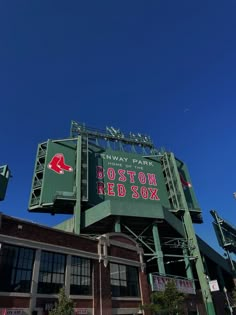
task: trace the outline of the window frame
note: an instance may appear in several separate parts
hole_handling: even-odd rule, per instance
[[[127,265],[116,263],[110,263],[110,283],[111,287],[112,297],[140,297],[140,292],[139,273],[138,268],[135,266]],[[112,276],[112,267],[115,266],[118,271],[117,277]],[[134,272],[135,270],[136,275],[136,279],[132,279],[129,274]],[[132,290],[133,285],[136,289],[136,293],[132,295]],[[125,269],[125,275],[122,275],[124,272]],[[118,285],[114,284],[111,283],[118,283]]]
[[[13,292],[26,293],[30,293],[31,289],[33,273],[35,258],[35,249],[27,247],[15,245],[11,244],[3,243],[0,253],[1,273],[5,274],[4,281],[1,281],[0,287],[0,291],[5,292]],[[8,271],[9,275],[6,277],[7,268],[12,267]],[[25,281],[25,284],[20,285],[20,281]],[[15,251],[11,253],[11,249]],[[7,251],[7,253],[4,252]]]
[[[38,284],[37,293],[40,294],[55,294],[59,293],[60,288],[62,288],[65,284],[66,271],[67,259],[67,255],[56,252],[47,251],[43,249],[41,253],[40,262],[38,280]],[[63,271],[64,272],[58,272],[60,271],[54,269],[57,264],[60,270],[61,267]],[[60,281],[55,283],[55,278]],[[43,277],[47,277],[44,279],[47,281],[41,281],[41,279],[44,280]],[[64,279],[61,282],[60,279],[60,278]]]
[[[70,285],[70,295],[85,295],[90,296],[92,293],[92,284],[93,280],[92,269],[92,260],[88,258],[73,255],[71,256]],[[88,281],[88,285],[82,285],[82,280],[86,280]],[[77,285],[74,280],[76,279],[74,278],[78,278],[78,280],[79,284]],[[75,263],[74,265],[73,260],[77,260],[77,264]],[[78,260],[82,261],[81,262],[80,264],[78,264]],[[85,291],[84,293],[83,291],[83,287]],[[86,263],[84,265],[83,262],[84,262]],[[76,269],[77,266],[77,271]]]

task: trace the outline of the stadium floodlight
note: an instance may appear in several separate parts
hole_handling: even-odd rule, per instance
[[[11,173],[9,169],[8,165],[2,165],[4,166],[0,166],[0,201],[4,200],[6,193],[7,188],[9,179],[11,177]]]

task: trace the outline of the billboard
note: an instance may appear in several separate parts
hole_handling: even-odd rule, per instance
[[[155,203],[160,203],[165,207],[170,208],[166,187],[161,165],[158,160],[151,159],[144,157],[140,154],[134,153],[129,153],[122,151],[116,151],[109,149],[98,152],[90,148],[89,157],[89,202],[93,204],[97,204],[102,201],[107,200],[132,202]]]
[[[183,293],[186,294],[196,294],[194,283],[194,281],[188,279],[178,278],[168,277],[155,274],[152,274],[150,275],[151,277],[152,291],[165,291],[165,289],[167,282],[172,281],[174,281],[177,289],[178,291]]]
[[[80,136],[77,141],[65,140],[56,141],[49,140],[39,145],[36,160],[31,193],[28,210],[38,212],[61,213],[72,214],[77,197],[81,202],[81,209],[85,210],[107,200],[111,200],[117,202],[139,203],[145,207],[148,204],[161,206],[167,209],[174,210],[171,203],[170,192],[164,174],[163,166],[159,157],[144,156],[143,154],[134,152],[127,152],[123,149],[113,150],[110,148],[104,148],[87,140],[86,136],[83,140]],[[186,165],[176,158],[177,169],[179,173],[175,173],[181,177],[180,178],[188,205],[194,222],[201,222],[201,211],[198,206]]]
[[[49,140],[44,146],[40,145],[39,144],[35,167],[32,186],[31,196],[29,204],[29,210],[38,211],[40,208],[50,212],[50,208],[60,206],[57,202],[59,200],[67,200],[75,198],[75,193],[74,188],[75,184],[76,148],[76,144],[70,141],[66,141],[54,142]],[[67,209],[67,211],[71,209]]]

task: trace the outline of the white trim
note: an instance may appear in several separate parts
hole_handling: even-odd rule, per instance
[[[75,310],[75,308],[78,309],[87,309],[88,311],[88,315],[92,315],[93,313],[93,308],[81,307],[74,307]],[[43,307],[38,307],[33,310],[39,311],[38,312],[39,314],[43,314],[44,312],[43,311]]]
[[[37,293],[38,284],[39,270],[40,263],[41,257],[41,251],[40,249],[36,249],[35,254],[35,258],[32,273],[31,287],[31,291],[32,297],[30,301],[30,310],[34,310],[34,309],[36,305],[36,299],[35,297]]]
[[[15,245],[29,247],[36,249],[46,250],[49,251],[71,255],[76,255],[82,257],[94,259],[98,259],[98,255],[97,253],[85,252],[86,251],[60,246],[58,245],[39,242],[11,236],[0,234],[0,241]]]
[[[83,299],[92,300],[93,298],[93,296],[92,295],[86,296],[88,295],[84,296],[86,295],[70,295],[68,296],[72,299]],[[36,294],[36,298],[49,298],[47,299],[53,298],[57,298],[58,296],[58,294],[38,294],[40,293]]]
[[[139,310],[139,308],[112,308],[112,315],[125,314],[125,315],[128,314],[138,314]]]
[[[123,243],[119,241],[114,240],[110,240],[110,244],[115,246],[131,250],[137,252],[138,252],[138,248],[135,246],[129,244]]]
[[[81,250],[73,249],[56,245],[29,240],[0,234],[0,241],[3,242],[13,245],[15,245],[33,248],[34,249],[38,249],[45,250],[57,253],[61,253],[69,255],[74,255],[86,258],[97,260],[99,259],[99,255],[96,253],[86,252]],[[140,262],[119,257],[113,256],[108,256],[108,260],[112,262],[114,262],[131,265],[139,267],[141,266]]]
[[[69,298],[72,299],[76,299],[83,300],[81,299],[88,300],[93,300],[93,296],[78,295],[69,295]]]
[[[112,300],[125,301],[135,301],[133,302],[141,301],[141,297],[112,297]]]
[[[124,238],[128,239],[133,243],[137,245],[139,244],[133,239],[133,238],[129,236],[124,233],[120,232],[112,232],[108,233],[102,234],[107,237],[108,236],[110,240],[112,237],[120,236]]]
[[[46,299],[58,298],[58,294],[38,294],[40,293],[36,294],[36,298],[48,298]]]
[[[0,296],[13,297],[26,297],[31,298],[32,295],[29,293],[12,292],[0,292]]]
[[[110,262],[114,262],[123,264],[130,265],[138,267],[141,267],[141,265],[139,261],[136,261],[127,259],[114,256],[108,256],[108,261]]]
[[[67,255],[66,258],[66,263],[65,278],[64,283],[65,289],[65,293],[68,297],[70,294],[70,288],[71,272],[71,257],[72,257],[71,255]]]

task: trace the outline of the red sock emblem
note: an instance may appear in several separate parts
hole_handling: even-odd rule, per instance
[[[73,171],[73,168],[70,166],[66,164],[65,165],[65,160],[64,155],[61,154],[61,157],[59,163],[58,161],[58,166],[62,169],[66,171],[70,171],[69,172]]]
[[[181,182],[184,188],[189,187],[187,188],[191,188],[192,187],[191,183],[187,182],[179,172]]]
[[[60,153],[54,155],[48,165],[48,168],[52,170],[58,174],[64,174],[64,171],[72,172],[73,170],[73,168],[69,165],[66,164],[65,161],[64,155]]]

